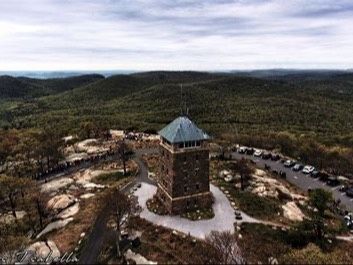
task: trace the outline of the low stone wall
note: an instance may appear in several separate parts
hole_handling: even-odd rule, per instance
[[[183,213],[201,208],[211,208],[213,201],[213,197],[211,192],[207,192],[188,196],[174,198],[173,201],[160,187],[157,191],[156,196],[164,206],[168,212],[172,215],[179,215]]]

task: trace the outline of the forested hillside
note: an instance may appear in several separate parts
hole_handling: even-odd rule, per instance
[[[0,76],[0,99],[7,98],[31,98],[53,94],[63,92],[86,84],[91,83],[104,78],[103,76],[99,75],[82,75],[84,76],[70,77],[66,78],[44,79],[35,79],[23,77],[19,77],[17,78],[9,76]]]
[[[61,86],[59,81],[43,81],[49,83],[45,88],[56,93],[50,95],[25,100],[20,98],[0,101],[1,126],[19,128],[40,128],[47,125],[51,125],[64,134],[78,131],[82,123],[91,122],[99,126],[121,129],[158,130],[181,113],[181,105],[189,109],[189,115],[202,127],[216,137],[225,136],[236,137],[238,141],[263,147],[285,149],[286,153],[298,156],[308,153],[307,149],[324,150],[329,156],[321,159],[334,161],[330,156],[336,152],[344,155],[339,158],[345,168],[352,164],[353,132],[353,75],[339,73],[321,74],[309,73],[286,75],[268,78],[258,78],[233,74],[186,72],[148,72],[129,75],[118,75],[103,79],[97,76],[96,81],[85,85],[80,84],[73,90],[69,84]],[[182,92],[179,84],[183,84]],[[67,83],[63,78],[62,83]]]

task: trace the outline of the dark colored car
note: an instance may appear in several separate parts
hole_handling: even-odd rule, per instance
[[[346,195],[349,197],[353,197],[353,188],[349,188],[348,190],[347,188]]]
[[[324,182],[327,182],[330,176],[329,174],[323,171],[320,171],[318,174],[319,179]]]
[[[235,216],[236,220],[242,220],[242,216],[240,212],[239,211],[235,211]]]
[[[310,176],[314,178],[320,177],[319,176],[319,171],[315,170],[314,171],[310,173]]]
[[[255,151],[253,148],[247,148],[246,150],[246,154],[249,155],[253,155]]]
[[[292,169],[294,171],[299,171],[303,169],[304,167],[302,164],[298,163],[297,165],[296,163]]]
[[[277,154],[271,154],[271,160],[274,161],[278,161],[280,158],[281,157]]]
[[[334,187],[339,185],[340,183],[340,181],[336,178],[338,177],[334,177],[332,176],[330,177],[329,177],[327,181],[327,185]]]
[[[285,179],[286,177],[286,173],[282,171],[280,171],[280,177]]]
[[[264,152],[262,155],[262,159],[263,159],[267,160],[271,158],[271,154],[268,152]]]

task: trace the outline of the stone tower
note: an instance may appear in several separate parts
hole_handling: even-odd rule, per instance
[[[160,165],[160,176],[158,180],[157,197],[165,207],[170,214],[178,214],[198,208],[206,208],[211,206],[212,202],[212,196],[209,185],[209,158],[208,141],[210,137],[200,129],[186,116],[180,116],[160,131],[159,134],[161,136],[160,149],[161,164]]]

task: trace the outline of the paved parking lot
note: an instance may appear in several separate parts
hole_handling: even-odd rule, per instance
[[[313,178],[308,175],[303,174],[301,171],[297,172],[294,171],[290,168],[286,168],[280,161],[272,161],[271,159],[265,160],[259,157],[255,157],[252,155],[240,154],[236,152],[232,152],[232,157],[238,159],[245,158],[252,159],[260,168],[264,168],[266,163],[273,170],[282,171],[286,173],[286,180],[291,183],[295,185],[301,189],[307,191],[308,189],[312,189],[321,188],[326,190],[331,191],[335,199],[340,199],[342,205],[345,205],[346,209],[353,212],[353,198],[346,197],[345,193],[341,192],[338,190],[340,186],[334,187],[329,186],[324,183],[317,178]]]

